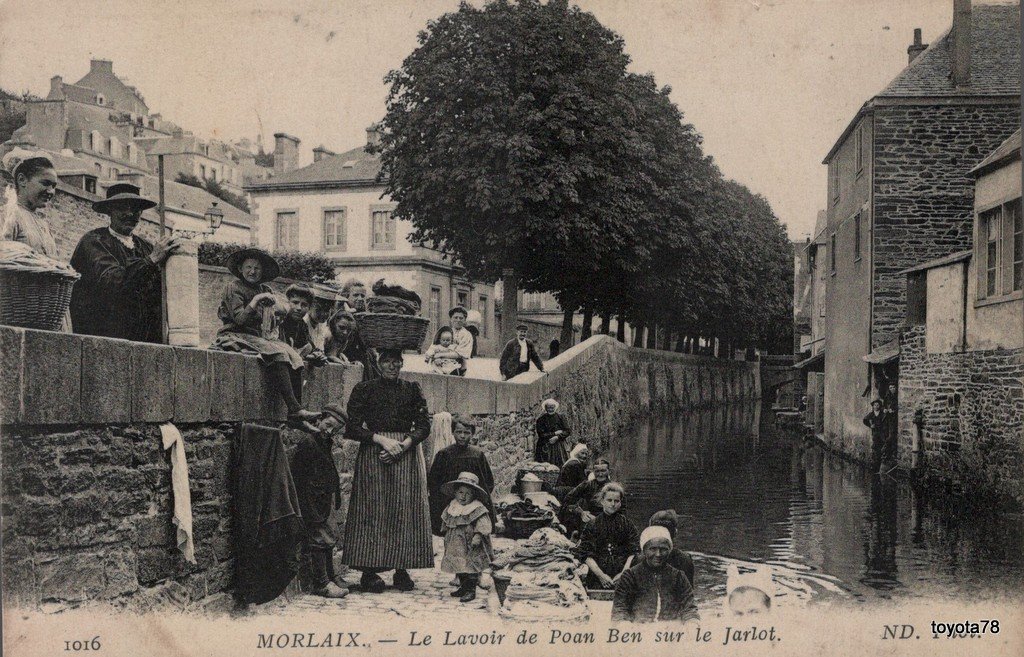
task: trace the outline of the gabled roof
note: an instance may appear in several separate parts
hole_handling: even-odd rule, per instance
[[[325,187],[367,186],[378,185],[377,178],[381,168],[379,155],[367,153],[363,146],[337,155],[326,157],[305,167],[279,175],[267,181],[247,185],[244,189],[254,192]]]
[[[246,227],[251,227],[253,223],[253,216],[200,188],[169,180],[165,180],[165,202],[169,210],[181,209],[194,214],[203,215],[213,202],[217,202],[217,207],[223,211],[225,222]],[[155,200],[158,194],[158,179],[154,176],[145,176],[145,193]]]
[[[952,82],[952,65],[951,56],[953,37],[951,29],[937,39],[911,62],[880,92],[862,105],[824,158],[823,164],[827,164],[857,125],[861,117],[877,106],[915,99],[958,99],[969,102],[975,99],[997,96],[1012,97],[1019,101],[1021,91],[1020,14],[1019,3],[1006,4],[974,4],[971,11],[971,56],[969,85],[957,89]]]
[[[990,171],[998,168],[1009,162],[1021,159],[1022,133],[1020,128],[1015,133],[1008,138],[979,164],[969,172],[969,175],[979,177]]]
[[[887,97],[1020,95],[1021,86],[1020,17],[1019,4],[1015,3],[994,5],[974,4],[971,10],[971,40],[970,85],[957,89],[951,80],[952,60],[952,30],[947,31],[909,64],[877,97]]]

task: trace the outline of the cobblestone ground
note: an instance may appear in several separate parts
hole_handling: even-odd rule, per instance
[[[277,616],[312,612],[321,613],[337,611],[346,616],[379,618],[391,614],[397,618],[420,619],[440,614],[447,617],[457,614],[464,619],[496,617],[498,606],[497,596],[492,589],[477,589],[477,599],[469,603],[462,603],[448,594],[456,588],[451,585],[454,575],[439,570],[443,547],[442,539],[434,537],[435,569],[409,570],[417,588],[409,592],[400,592],[391,587],[391,573],[381,574],[389,587],[381,595],[358,592],[359,572],[353,571],[346,574],[345,581],[352,592],[341,600],[330,599],[300,592],[294,586],[284,595],[269,603],[251,608],[249,613],[256,615],[265,614]],[[514,542],[508,539],[493,538],[495,550],[509,546]]]

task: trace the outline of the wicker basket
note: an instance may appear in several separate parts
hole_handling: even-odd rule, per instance
[[[526,474],[531,473],[537,476],[541,481],[541,482],[550,486],[555,486],[560,476],[560,471],[556,470],[548,471],[537,471],[520,468],[517,473],[517,480]]]
[[[70,303],[73,286],[78,277],[56,272],[39,272],[21,271],[0,267],[0,324],[19,327],[55,331],[60,329]]]
[[[360,336],[367,347],[382,349],[420,349],[425,340],[430,320],[422,317],[406,315],[364,312],[355,314]]]
[[[506,521],[506,530],[505,534],[507,538],[520,539],[527,539],[538,529],[549,526],[553,519],[553,515],[549,513],[539,517],[532,517],[526,518],[511,516]]]

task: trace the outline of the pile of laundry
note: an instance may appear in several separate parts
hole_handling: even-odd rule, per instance
[[[542,528],[533,533],[530,538],[495,556],[494,566],[496,578],[503,577],[510,580],[505,594],[505,598],[499,613],[505,618],[517,620],[585,619],[589,617],[586,592],[579,578],[580,564],[571,551],[575,544],[553,528]]]

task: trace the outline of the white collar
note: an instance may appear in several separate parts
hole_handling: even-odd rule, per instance
[[[108,232],[129,249],[134,249],[135,245],[133,235],[125,236],[118,233],[111,228],[108,227]]]

